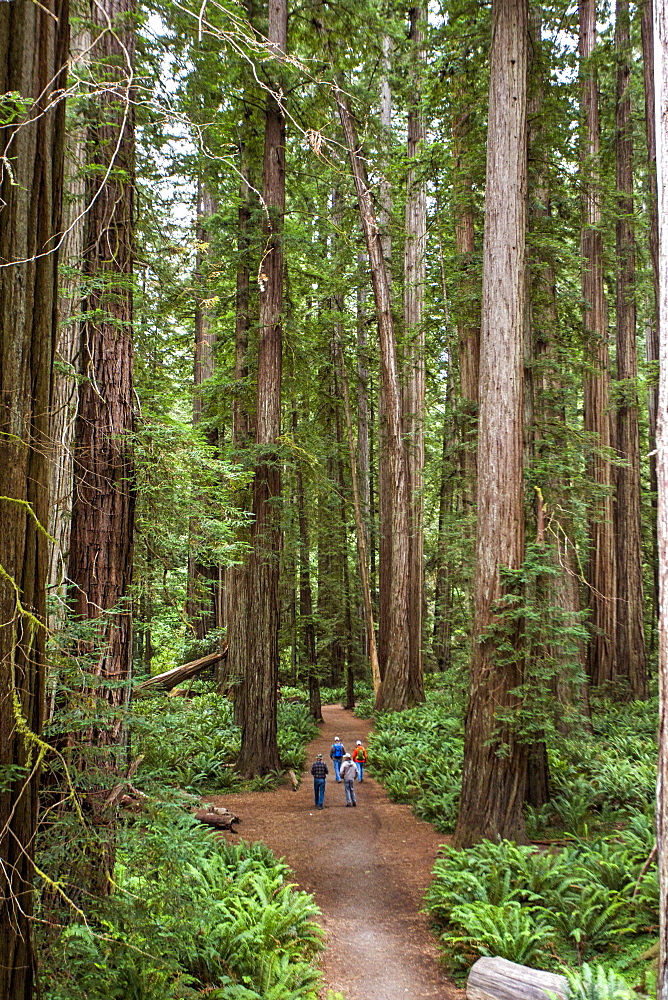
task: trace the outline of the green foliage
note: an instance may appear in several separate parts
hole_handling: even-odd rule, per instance
[[[591,966],[585,962],[579,971],[566,971],[569,985],[569,996],[574,1000],[630,1000],[636,995],[625,979],[613,971],[598,964]]]
[[[316,1000],[321,978],[310,963],[322,947],[322,933],[313,918],[319,913],[310,895],[296,890],[289,882],[289,870],[262,845],[230,844],[202,828],[189,816],[163,808],[154,810],[148,819],[121,831],[113,894],[93,907],[87,924],[71,923],[51,945],[59,964],[50,966],[44,996],[50,1000],[159,1000],[195,996],[194,987],[225,987],[225,995],[290,1000]]]
[[[440,936],[447,953],[455,946],[463,945],[477,956],[497,956],[520,964],[529,965],[535,961],[543,950],[551,935],[551,928],[543,917],[534,918],[530,910],[513,901],[508,901],[498,905],[486,902],[459,905],[453,908],[450,915],[451,931]]]

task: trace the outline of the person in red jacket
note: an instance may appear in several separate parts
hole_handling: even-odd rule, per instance
[[[358,778],[359,782],[363,782],[363,774],[364,766],[367,761],[367,753],[365,748],[360,740],[357,740],[355,750],[353,751],[352,758],[356,765],[358,773]]]

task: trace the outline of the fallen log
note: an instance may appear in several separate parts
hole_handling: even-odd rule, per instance
[[[568,1000],[568,982],[564,976],[523,966],[498,957],[482,957],[474,964],[469,973],[466,989],[466,1000],[554,1000],[554,996]]]
[[[224,808],[218,807],[207,803],[203,803],[201,808],[195,809],[193,813],[195,819],[204,824],[220,829],[226,829],[234,833],[239,832],[234,829],[233,824],[241,822],[240,818]]]
[[[137,692],[153,688],[168,691],[176,687],[181,683],[197,675],[226,657],[228,652],[228,647],[226,643],[221,650],[207,655],[199,659],[176,667],[142,681],[136,688]]]

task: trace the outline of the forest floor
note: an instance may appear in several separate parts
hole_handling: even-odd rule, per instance
[[[326,932],[326,948],[321,963],[327,987],[342,992],[347,1000],[458,1000],[465,995],[447,979],[438,965],[438,950],[425,913],[421,913],[423,892],[431,880],[431,871],[439,846],[449,839],[413,815],[408,806],[390,802],[383,788],[366,774],[361,785],[355,781],[357,808],[346,808],[343,784],[336,784],[328,750],[337,735],[351,753],[357,739],[366,740],[371,724],[336,705],[323,706],[324,724],[317,739],[309,745],[306,771],[296,793],[288,784],[269,792],[206,798],[233,811],[241,818],[240,833],[244,840],[264,842],[293,869],[298,887],[313,894],[322,913],[318,921]],[[323,811],[315,810],[310,766],[318,752],[330,768]]]

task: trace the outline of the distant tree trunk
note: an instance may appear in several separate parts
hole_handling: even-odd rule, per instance
[[[457,268],[457,299],[456,316],[460,386],[462,498],[465,513],[470,514],[474,508],[476,489],[476,449],[478,406],[480,335],[479,304],[476,297],[477,279],[474,269],[475,239],[475,223],[473,186],[468,158],[470,154],[470,108],[469,104],[470,76],[465,69],[453,81],[453,96],[455,100],[452,128],[453,158],[453,203]]]
[[[215,333],[211,328],[210,311],[206,301],[204,269],[206,258],[210,254],[204,247],[211,240],[206,225],[218,208],[207,186],[199,180],[198,186],[196,237],[198,245],[195,275],[196,282],[194,363],[193,426],[197,428],[205,414],[203,391],[215,374]],[[217,613],[219,592],[220,566],[203,563],[191,550],[188,561],[188,588],[187,613],[192,622],[197,640],[203,640],[208,633],[222,624]],[[199,530],[196,518],[192,518],[190,527],[190,546],[197,548]],[[217,433],[210,431],[206,434],[209,445],[217,445]]]
[[[640,451],[638,419],[635,277],[635,243],[633,227],[633,146],[630,86],[630,30],[628,0],[616,0],[615,43],[617,55],[616,107],[616,179],[618,214],[616,229],[617,284],[616,293],[617,370],[619,401],[617,416],[617,451],[626,464],[616,469],[617,486],[615,512],[615,531],[617,550],[617,606],[616,675],[628,679],[630,695],[635,698],[648,698],[644,630],[644,605],[643,596]]]
[[[337,339],[337,348],[339,375],[342,391],[351,474],[353,501],[355,516],[358,563],[363,602],[366,642],[370,663],[374,693],[376,694],[380,686],[380,676],[369,575],[367,552],[367,537],[363,520],[359,483],[359,474],[355,457],[355,444],[353,437],[352,417],[348,381],[340,341]]]
[[[523,805],[526,783],[527,751],[510,724],[497,719],[498,709],[511,710],[518,704],[513,692],[522,678],[518,635],[506,637],[516,648],[516,657],[498,653],[493,639],[476,639],[497,621],[497,603],[506,594],[500,576],[501,568],[519,569],[523,560],[523,492],[522,387],[525,308],[525,252],[527,165],[526,133],[528,12],[526,0],[493,0],[482,305],[478,466],[478,524],[476,549],[475,616],[469,703],[466,715],[464,763],[460,809],[454,841],[461,848],[485,838],[524,839]]]
[[[662,336],[660,343],[657,443],[658,533],[660,599],[659,636],[659,746],[656,819],[659,879],[659,960],[657,976],[657,1000],[668,1000],[668,341]],[[659,328],[664,332],[668,327],[668,194],[668,0],[655,0],[654,28],[656,35],[656,139],[658,186],[658,217],[660,221],[658,252],[659,276]]]
[[[366,241],[373,286],[379,334],[383,391],[386,408],[385,416],[386,440],[390,480],[394,485],[391,522],[390,573],[390,599],[387,611],[387,655],[384,678],[376,702],[377,709],[401,710],[414,704],[410,683],[408,617],[408,584],[410,513],[405,447],[403,437],[402,410],[389,279],[384,259],[364,162],[360,154],[354,121],[346,97],[339,88],[335,87],[335,96],[355,184],[361,219]]]
[[[267,242],[260,273],[260,339],[258,351],[257,443],[264,453],[256,468],[253,489],[253,510],[252,547],[246,561],[248,614],[244,632],[242,696],[243,700],[241,749],[237,769],[246,776],[262,775],[280,767],[276,730],[277,692],[279,657],[278,642],[279,620],[278,579],[281,538],[279,502],[281,494],[280,465],[275,451],[280,434],[281,408],[283,261],[282,228],[285,208],[285,116],[273,92],[267,92],[263,181],[263,197],[269,216],[265,229]],[[287,51],[287,0],[269,0],[268,48],[279,57]]]
[[[377,487],[378,505],[378,656],[381,679],[385,674],[390,640],[388,629],[391,615],[392,587],[392,509],[394,498],[394,486],[388,442],[386,385],[384,379],[380,377],[378,388],[378,445],[377,449],[378,469]],[[382,160],[379,183],[379,209],[378,218],[380,245],[386,271],[390,300],[392,284],[392,188],[389,176],[391,156],[392,132],[392,92],[390,84],[391,62],[391,39],[385,34],[382,40],[382,66],[380,92],[380,119],[385,153]]]
[[[8,3],[0,5],[0,36],[5,42],[0,59],[0,87],[3,94],[17,93],[29,103],[27,108],[5,101],[5,110],[16,108],[14,121],[5,119],[2,143],[3,166],[0,178],[0,360],[0,567],[0,770],[4,776],[0,801],[0,996],[13,1000],[32,1000],[36,962],[33,940],[34,866],[40,756],[30,734],[40,735],[43,716],[46,667],[45,661],[46,587],[48,566],[49,464],[50,433],[49,410],[54,348],[57,334],[58,255],[55,249],[62,225],[64,101],[50,103],[65,86],[69,15],[67,2],[46,0],[42,3]]]
[[[584,333],[590,361],[595,370],[585,377],[584,424],[595,448],[610,448],[613,444],[610,412],[607,314],[603,276],[603,254],[601,224],[599,162],[600,147],[597,72],[592,56],[596,45],[596,0],[580,0],[580,60],[582,109],[585,121],[585,135],[581,164],[583,195],[581,249],[582,263],[582,295],[584,302]],[[588,668],[592,683],[598,685],[615,678],[616,604],[616,558],[613,522],[613,471],[609,461],[596,452],[590,459],[590,475],[602,494],[601,500],[594,503],[589,526],[590,553],[588,567],[588,582],[591,613],[591,633],[588,657]]]
[[[447,516],[451,512],[452,500],[452,474],[448,467],[449,449],[449,427],[447,417],[443,422],[439,501],[438,528],[438,543],[434,603],[433,654],[439,672],[448,669],[451,663],[450,582],[448,560],[448,544]]]
[[[408,117],[407,157],[409,165],[406,182],[404,285],[405,380],[403,403],[404,431],[406,443],[408,487],[411,518],[409,545],[408,621],[409,637],[409,701],[415,705],[424,699],[423,660],[422,650],[423,642],[424,555],[422,487],[424,463],[425,341],[423,322],[425,283],[425,260],[427,236],[427,202],[426,183],[415,163],[424,142],[425,129],[421,107],[421,75],[425,61],[424,32],[425,10],[420,6],[410,7],[410,35],[414,63],[411,100]]]
[[[371,513],[370,484],[370,447],[369,380],[367,334],[368,315],[366,306],[367,290],[362,279],[364,255],[360,252],[358,256],[359,272],[359,281],[357,291],[357,422],[356,467],[360,513],[365,549],[367,584],[370,588],[369,577],[370,517]],[[360,616],[365,622],[363,637],[364,656],[370,656],[366,615],[363,604]]]
[[[298,460],[296,469],[297,483],[297,499],[299,531],[299,614],[302,632],[302,646],[309,687],[309,713],[316,722],[323,722],[321,707],[320,691],[317,664],[315,626],[313,618],[313,604],[310,571],[310,541],[304,491],[302,465]]]
[[[653,300],[650,305],[650,315],[646,327],[646,361],[658,370],[660,329],[659,324],[659,289],[657,189],[654,56],[653,0],[644,0],[641,5],[642,62],[644,79],[645,121],[647,152],[647,162],[648,240],[653,282]],[[654,371],[648,391],[650,489],[652,496],[652,506],[656,515],[656,433],[658,409],[658,371]],[[654,572],[654,605],[658,608],[658,558],[655,516],[652,520],[652,532]]]

